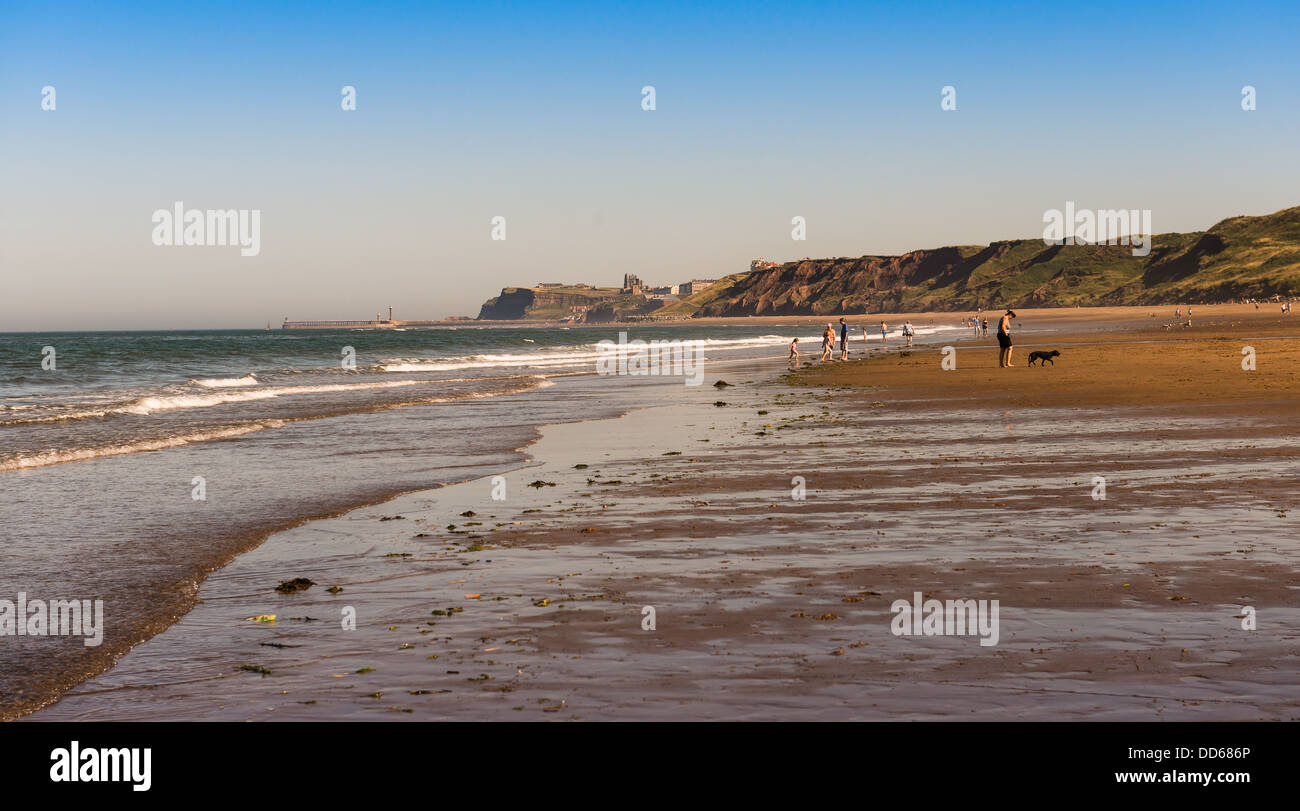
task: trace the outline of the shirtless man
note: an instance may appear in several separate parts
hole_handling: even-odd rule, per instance
[[[1013,347],[1010,332],[1010,323],[1017,315],[1009,308],[1001,318],[998,325],[997,336],[1000,348],[1000,355],[999,366],[1003,368],[1014,366],[1011,362]]]

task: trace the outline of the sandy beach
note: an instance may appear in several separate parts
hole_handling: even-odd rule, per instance
[[[708,367],[705,386],[661,385],[624,416],[546,426],[522,466],[284,530],[207,577],[193,611],[30,720],[653,719],[1292,720],[1300,716],[1300,603],[1293,513],[1300,473],[1300,325],[1268,308],[1198,306],[1191,328],[1149,308],[1018,311],[1014,368],[999,370],[993,337],[952,340],[957,367],[941,369],[942,349],[853,339],[853,359],[786,372],[783,346],[763,361]],[[899,636],[891,632],[892,602],[924,598],[1000,601],[998,644],[983,647],[975,636]],[[955,315],[903,314],[855,319],[864,323],[955,322]],[[1033,349],[1060,349],[1054,366],[1026,368]],[[297,577],[314,581],[305,591],[276,593],[277,584]],[[1254,347],[1255,370],[1242,369],[1243,347]],[[825,319],[782,319],[772,323],[824,323]]]

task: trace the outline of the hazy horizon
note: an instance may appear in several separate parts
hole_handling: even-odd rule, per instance
[[[270,9],[247,3],[212,9],[105,9],[82,3],[16,4],[0,10],[0,259],[5,285],[0,331],[259,328],[285,319],[367,319],[391,305],[400,320],[472,315],[503,287],[553,281],[615,286],[630,272],[655,285],[738,272],[752,260],[898,254],[917,249],[1041,236],[1043,211],[1065,206],[1150,209],[1155,233],[1204,230],[1228,216],[1265,214],[1300,204],[1299,99],[1293,68],[1298,14],[1284,2],[1232,7],[1096,4],[1082,21],[1077,10],[1016,3],[991,11],[937,3],[874,9],[835,4],[587,7],[382,5],[363,14],[293,3]],[[179,201],[187,208],[260,210],[260,254],[244,257],[237,247],[157,247],[151,216]],[[795,215],[807,218],[807,241],[790,239]],[[506,217],[507,240],[490,239],[494,216]],[[356,110],[340,109],[342,87],[355,87]],[[941,110],[943,87],[955,87],[956,110]],[[1242,87],[1257,91],[1257,109],[1242,110]],[[642,110],[642,87],[655,87],[655,110]],[[41,109],[46,86],[56,89],[55,110]]]

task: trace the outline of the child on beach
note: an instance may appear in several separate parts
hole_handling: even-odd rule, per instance
[[[887,342],[887,330],[886,323],[882,321],[880,326],[881,328],[882,344]]]
[[[796,336],[789,345],[788,367],[795,368],[797,369],[799,365],[798,339]]]
[[[819,361],[824,362],[833,359],[833,350],[834,334],[832,325],[828,322],[822,336],[822,353]]]

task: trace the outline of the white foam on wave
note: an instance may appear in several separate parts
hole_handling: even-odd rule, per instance
[[[34,418],[0,421],[0,425],[22,423],[43,423],[96,418],[119,414],[146,415],[159,411],[209,407],[231,403],[261,400],[287,396],[389,388],[428,384],[441,381],[413,380],[400,380],[350,384],[328,384],[261,388],[203,394],[158,395],[143,397],[121,406],[90,409]]]
[[[195,379],[189,383],[206,388],[224,388],[243,387],[260,385],[260,381],[252,374],[248,374],[243,377],[235,378]]]
[[[488,368],[544,368],[575,367],[594,363],[603,357],[599,343],[542,348],[534,352],[481,354],[435,358],[395,358],[384,361],[376,367],[383,372],[430,372]],[[714,350],[737,350],[771,345],[791,339],[775,335],[736,339],[705,338],[701,339],[685,339],[659,335],[643,340],[658,341],[679,341],[686,347],[701,347]],[[635,330],[627,330],[629,340],[636,340],[638,336]]]
[[[494,356],[474,356],[443,361],[409,360],[396,359],[377,367],[384,372],[422,372],[455,371],[470,369],[511,368],[551,368],[575,366],[594,361],[599,355],[593,352],[582,355],[576,354],[564,357],[536,357],[528,361],[504,361]]]
[[[114,410],[120,413],[146,415],[157,411],[208,407],[230,403],[270,399],[284,396],[391,388],[424,384],[429,381],[405,380],[354,384],[330,384],[278,387],[236,392],[202,395],[178,395],[145,397],[123,407]]]
[[[97,447],[64,449],[19,455],[7,458],[0,457],[0,472],[41,467],[55,464],[142,452],[157,451],[205,441],[235,437],[268,429],[283,427],[287,424],[315,417],[300,417],[285,419],[270,419],[221,428],[201,430],[182,435],[141,440]],[[380,408],[397,408],[415,405],[429,405],[514,394],[554,386],[555,382],[537,375],[524,378],[525,384],[497,391],[472,392],[458,395],[423,398],[413,402],[392,404]],[[346,388],[387,388],[429,381],[396,381],[382,384],[364,384]],[[296,388],[327,389],[343,388],[336,386],[298,387]]]
[[[23,455],[7,459],[0,459],[0,471],[6,471],[33,468],[67,462],[173,448],[196,442],[233,437],[282,426],[285,421],[267,420],[239,426],[196,432],[190,434],[97,447],[60,450]]]

